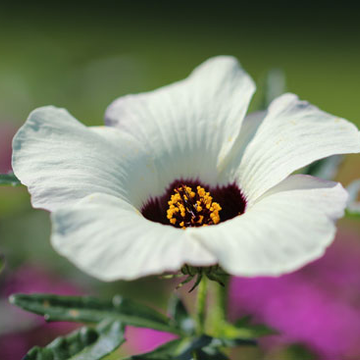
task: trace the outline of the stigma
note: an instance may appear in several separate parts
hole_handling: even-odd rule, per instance
[[[213,201],[213,197],[201,186],[197,186],[195,190],[188,186],[183,185],[174,188],[173,194],[168,202],[167,219],[173,226],[185,229],[188,227],[196,227],[219,224],[220,220],[220,216],[219,213],[222,209],[218,203]]]

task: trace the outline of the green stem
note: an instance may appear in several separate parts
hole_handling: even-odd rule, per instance
[[[204,334],[205,324],[206,311],[207,293],[207,281],[206,277],[203,277],[198,287],[197,293],[196,314],[196,331],[197,335],[201,335]]]
[[[211,328],[213,336],[221,336],[224,325],[226,321],[227,307],[227,285],[225,281],[225,286],[221,286],[220,284],[213,282],[213,289],[212,293],[213,293],[214,304],[212,309],[211,320]]]

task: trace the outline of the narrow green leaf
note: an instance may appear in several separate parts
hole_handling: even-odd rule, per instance
[[[255,339],[264,336],[278,334],[275,330],[268,327],[268,326],[261,324],[254,324],[250,321],[253,319],[249,316],[245,316],[237,321],[235,325],[228,324],[227,327],[228,335],[232,332],[236,335],[232,338],[247,339]]]
[[[97,323],[105,319],[118,320],[124,322],[124,324],[155,329],[157,330],[180,334],[183,332],[170,323],[170,319],[151,308],[147,306],[116,295],[112,301],[102,300],[91,297],[83,297],[63,296],[44,294],[35,294],[29,295],[21,294],[11,295],[9,302],[25,310],[44,316],[45,320],[50,321],[67,321]]]
[[[5,185],[18,186],[22,184],[20,182],[17,178],[13,173],[8,173],[10,174],[0,174],[0,185]]]
[[[97,326],[96,328],[84,327],[64,337],[60,337],[55,340],[44,348],[36,347],[30,350],[23,360],[98,360],[102,359],[107,355],[115,350],[125,341],[124,336],[124,325],[117,321],[113,322],[109,321],[105,321]]]
[[[174,320],[175,326],[181,329],[188,335],[193,335],[195,331],[195,324],[193,319],[187,310],[183,302],[177,295],[173,295],[170,299],[168,305],[168,315]]]

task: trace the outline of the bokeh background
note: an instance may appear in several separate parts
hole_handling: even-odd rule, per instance
[[[10,171],[11,139],[33,108],[50,104],[66,108],[78,119],[88,125],[101,125],[106,105],[121,95],[151,90],[187,76],[194,67],[211,56],[225,54],[236,56],[258,84],[259,91],[251,105],[254,110],[262,97],[261,89],[268,70],[275,68],[282,69],[286,75],[287,89],[327,111],[348,119],[360,126],[360,27],[357,7],[346,4],[316,3],[255,3],[166,1],[64,2],[58,3],[0,3],[0,173]],[[258,321],[265,322],[284,335],[263,340],[261,349],[246,349],[233,353],[232,359],[282,359],[359,360],[360,356],[360,304],[360,226],[356,220],[341,220],[338,240],[322,260],[294,274],[278,279],[232,280],[229,312],[233,320],[249,312]],[[12,292],[51,292],[63,294],[90,294],[107,297],[119,292],[129,297],[146,299],[147,303],[162,309],[175,284],[155,277],[131,282],[102,283],[86,276],[54,252],[49,243],[50,223],[48,213],[31,209],[27,189],[3,187],[0,191],[0,252],[6,256],[6,269],[0,276],[0,359],[18,359],[33,345],[44,345],[56,335],[71,330],[72,324],[45,326],[42,320],[11,308],[5,298]],[[360,157],[348,156],[336,178],[346,185],[352,180],[360,177]],[[162,335],[142,331],[137,333],[132,330],[132,351],[139,351],[153,345],[152,339],[162,340]],[[183,291],[189,305],[192,299]]]

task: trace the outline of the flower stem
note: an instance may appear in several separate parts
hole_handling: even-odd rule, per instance
[[[220,336],[224,325],[226,321],[227,305],[227,287],[221,285],[217,283],[213,283],[212,291],[214,300],[214,305],[212,309],[211,321],[212,327],[212,333],[216,336]]]
[[[206,309],[207,297],[207,281],[206,277],[203,277],[198,287],[197,293],[196,314],[196,331],[197,335],[201,335],[204,334],[205,326]]]
[[[215,336],[221,337],[224,330],[224,326],[226,326],[227,312],[227,303],[228,279],[223,279],[225,286],[222,286],[218,283],[212,281],[211,293],[213,302],[210,316],[209,321],[211,335],[217,337]]]

